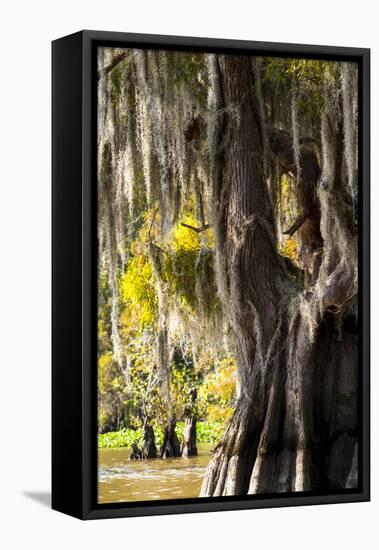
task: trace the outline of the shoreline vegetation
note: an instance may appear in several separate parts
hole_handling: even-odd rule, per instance
[[[124,428],[118,431],[109,432],[98,434],[98,449],[132,448],[133,443],[140,447],[143,441],[143,429]],[[212,444],[216,444],[220,439],[223,434],[225,427],[223,423],[219,422],[203,422],[199,421],[197,424],[197,443],[201,444],[205,443]],[[163,443],[163,429],[158,426],[154,427],[155,443],[159,448]],[[175,429],[180,444],[183,443],[185,422],[178,422]]]

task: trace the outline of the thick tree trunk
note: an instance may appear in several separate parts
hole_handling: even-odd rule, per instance
[[[219,161],[218,201],[214,211],[219,292],[233,331],[239,380],[242,391],[233,416],[208,466],[202,485],[201,496],[213,496],[338,488],[356,486],[357,458],[356,389],[357,340],[354,314],[348,316],[344,304],[354,293],[350,277],[334,276],[339,262],[338,253],[325,255],[318,280],[312,291],[299,289],[291,282],[276,250],[274,223],[264,171],[264,128],[254,84],[256,74],[250,58],[220,55],[218,66],[220,89],[219,99],[225,112],[223,156]],[[324,200],[334,208],[326,213],[333,217],[335,232],[344,230],[338,219],[339,198],[335,196]],[[340,294],[339,316],[326,312],[337,300]],[[326,295],[331,303],[325,307]]]
[[[272,337],[277,332],[280,340],[280,297],[278,289],[279,283],[284,274],[275,250],[274,221],[263,168],[264,146],[263,126],[258,105],[250,91],[255,77],[250,58],[219,55],[219,73],[221,85],[221,93],[227,113],[224,126],[225,143],[218,197],[214,212],[219,290],[233,330],[239,379],[242,394],[228,428],[208,467],[203,484],[201,495],[241,494],[247,491],[251,471],[254,464],[269,397],[269,390],[278,359],[275,355],[276,344],[271,345]]]
[[[157,451],[155,441],[155,437],[153,428],[150,424],[146,423],[144,425],[144,433],[142,446],[141,451],[141,459],[150,459],[157,458]]]
[[[197,391],[194,387],[190,393],[190,401],[188,405],[185,410],[185,425],[181,453],[182,457],[197,456],[197,435],[196,431],[197,427],[195,406],[197,397]]]
[[[160,457],[165,458],[180,457],[181,455],[179,442],[175,431],[176,423],[173,419],[165,429],[164,434],[163,443],[160,450]]]
[[[255,462],[251,473],[248,492],[252,494],[259,493],[302,491],[317,489],[340,489],[358,484],[354,453],[357,442],[356,408],[357,368],[357,343],[356,328],[350,319],[346,319],[342,328],[338,326],[339,320],[331,314],[327,314],[319,329],[317,338],[312,346],[306,333],[304,320],[300,316],[294,335],[289,338],[289,352],[286,375],[277,379],[273,391],[275,397],[268,407]]]
[[[185,424],[183,440],[181,451],[181,456],[186,457],[197,456],[196,433],[196,417],[192,416],[185,419]]]
[[[141,451],[136,443],[132,443],[132,451],[129,457],[129,460],[137,460],[141,459]]]

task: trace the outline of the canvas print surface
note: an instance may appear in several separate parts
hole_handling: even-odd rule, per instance
[[[99,504],[244,495],[317,493],[354,490],[359,486],[358,347],[358,67],[355,63],[309,59],[99,47],[97,88],[98,340],[97,379],[98,397],[98,500]]]

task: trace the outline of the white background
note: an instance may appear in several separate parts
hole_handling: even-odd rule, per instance
[[[379,514],[378,495],[378,438],[376,434],[379,402],[376,369],[378,347],[375,341],[378,323],[378,283],[373,289],[373,342],[372,346],[373,402],[373,502],[365,503],[296,508],[82,522],[50,510],[47,504],[50,481],[50,100],[50,41],[83,28],[135,32],[368,47],[372,48],[373,113],[372,146],[373,249],[377,241],[379,228],[377,179],[378,123],[378,18],[374,0],[349,1],[233,0],[212,2],[203,0],[170,1],[166,0],[96,0],[26,1],[7,0],[1,6],[0,59],[0,183],[0,236],[1,240],[0,299],[0,408],[0,545],[6,549],[30,548],[35,549],[119,548],[201,550],[245,547],[250,548],[339,549],[377,548]],[[378,257],[373,250],[373,282],[378,277]]]

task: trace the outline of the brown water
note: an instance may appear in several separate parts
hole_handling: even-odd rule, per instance
[[[211,457],[210,450],[214,447],[210,445],[199,445],[197,457],[185,458],[161,459],[134,461],[129,461],[130,449],[125,448],[117,449],[100,449],[98,456],[99,464],[98,477],[98,497],[99,503],[107,503],[165,499],[174,499],[198,497],[206,467]]]

